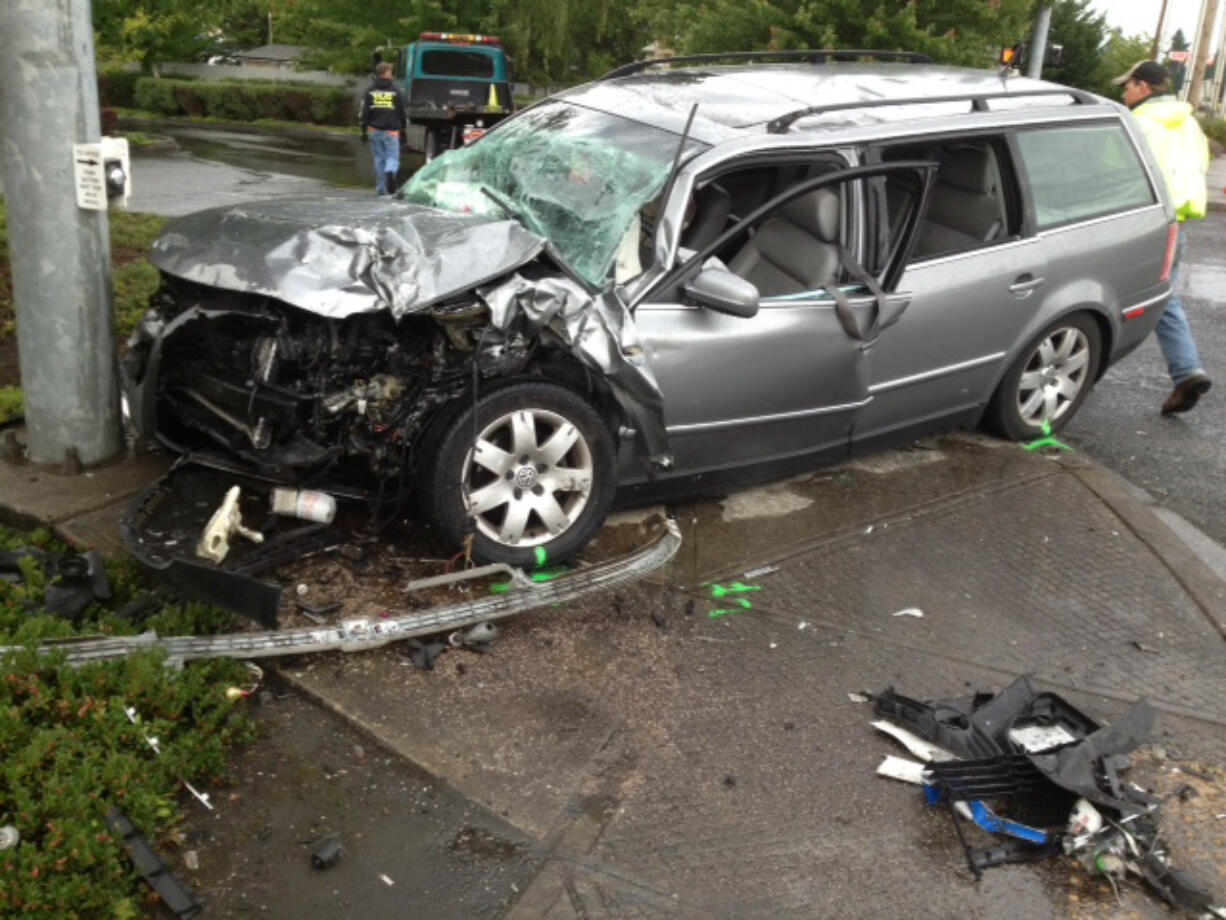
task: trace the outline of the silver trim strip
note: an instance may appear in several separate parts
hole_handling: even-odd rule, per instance
[[[867,399],[857,402],[777,414],[773,415],[724,420],[714,422],[698,423],[683,425],[669,426],[665,429],[669,435],[714,430],[745,425],[762,424],[838,413],[861,408],[869,404],[873,400],[871,395]]]
[[[911,385],[917,383],[971,369],[998,361],[1006,356],[1006,352],[1000,352],[906,377],[883,382],[869,387],[869,394],[873,395]]]
[[[1152,305],[1162,300],[1169,298],[1173,293],[1173,289],[1168,286],[1167,292],[1152,297],[1147,300],[1135,304],[1119,307],[1121,313],[1126,313],[1140,309],[1146,309]]]
[[[1006,241],[996,244],[991,243],[972,249],[928,259],[917,260],[913,257],[905,266],[904,273],[922,269],[930,266],[946,264],[968,258],[981,256],[990,253],[996,253],[1023,246],[1037,246],[1037,237],[1023,237],[1018,239]]]
[[[1079,221],[1054,228],[1038,231],[1035,236],[1036,239],[1042,239],[1060,234],[1067,231],[1123,218],[1146,212],[1150,210],[1165,211],[1161,201],[1127,210]]]

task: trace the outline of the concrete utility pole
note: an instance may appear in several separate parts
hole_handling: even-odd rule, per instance
[[[1188,91],[1187,100],[1195,110],[1199,104],[1202,84],[1212,43],[1213,31],[1216,22],[1218,9],[1218,0],[1206,0],[1202,12],[1202,18],[1197,42],[1191,83]]]
[[[0,10],[0,152],[9,225],[9,244],[17,321],[18,344],[27,426],[27,453],[32,463],[59,464],[73,451],[84,465],[111,459],[121,448],[107,212],[78,209],[75,188],[73,143],[98,143],[100,131],[93,33],[89,0],[5,0]]]
[[[1029,51],[1029,60],[1027,66],[1027,77],[1038,80],[1041,76],[1052,12],[1050,5],[1044,5],[1039,10]]]

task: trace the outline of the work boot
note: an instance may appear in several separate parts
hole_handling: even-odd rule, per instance
[[[388,195],[394,195],[396,191],[396,173],[390,171],[385,173],[385,183]]]
[[[1162,406],[1162,415],[1166,416],[1191,410],[1197,403],[1200,397],[1209,391],[1211,384],[1210,378],[1205,373],[1196,373],[1179,382]]]

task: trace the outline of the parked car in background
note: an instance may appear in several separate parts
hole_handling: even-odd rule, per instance
[[[453,543],[472,533],[477,557],[526,564],[541,551],[556,561],[582,549],[615,502],[718,493],[738,483],[794,472],[943,429],[983,424],[1023,441],[1067,424],[1105,369],[1137,347],[1155,326],[1168,293],[1176,223],[1155,166],[1122,106],[1075,89],[983,71],[936,66],[916,54],[806,52],[638,64],[544,101],[420,170],[393,201],[330,199],[224,207],[187,216],[166,228],[151,257],[165,280],[130,346],[125,372],[128,403],[137,429],[205,462],[238,465],[279,481],[371,497],[415,491],[428,519]]]

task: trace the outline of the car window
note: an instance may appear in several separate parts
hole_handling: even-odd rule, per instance
[[[1140,158],[1122,125],[1112,122],[1018,131],[1017,143],[1033,200],[1037,229],[1045,229],[1153,204],[1156,200]]]
[[[974,137],[952,139],[889,148],[883,153],[884,160],[923,159],[938,164],[930,189],[928,207],[918,232],[912,254],[913,260],[949,255],[981,248],[1016,237],[1020,230],[1020,210],[1017,206],[1006,147],[1001,137]],[[916,191],[900,181],[902,177],[888,177],[878,181],[878,189],[883,198],[887,230],[885,251],[892,252],[901,230],[900,220]]]
[[[793,297],[820,291],[830,285],[841,285],[847,278],[844,255],[849,235],[850,183],[839,183],[810,191],[785,201],[733,235],[713,253],[730,271],[754,284],[763,298]],[[834,169],[834,165],[825,164],[790,172],[783,186],[773,189],[774,194],[785,192],[787,187]],[[715,200],[727,197],[729,209],[737,207],[735,196],[725,190],[723,183],[736,187],[735,177],[727,176],[712,183],[697,194],[697,200],[711,199],[710,188],[722,193]],[[696,208],[695,219],[683,234],[683,244],[687,233],[694,228],[701,230],[701,216]]]
[[[492,78],[494,74],[494,58],[489,54],[477,51],[447,50],[430,50],[423,53],[421,63],[421,72],[428,76],[451,76],[473,78]]]

